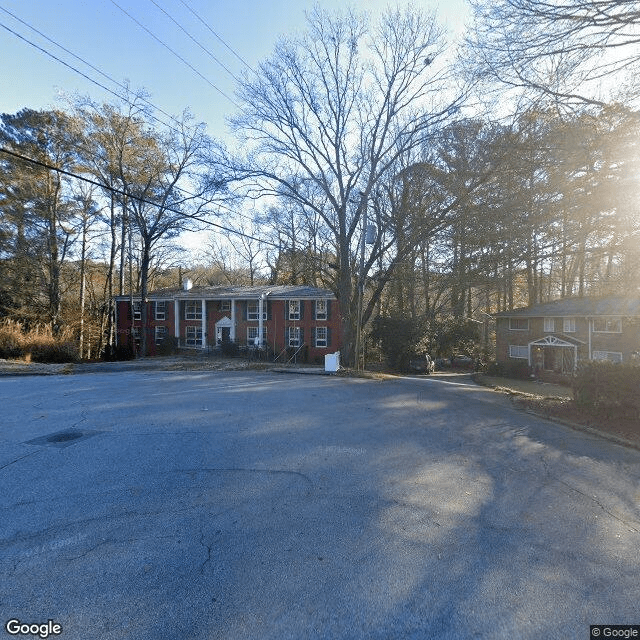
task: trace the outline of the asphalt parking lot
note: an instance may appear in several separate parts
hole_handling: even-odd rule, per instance
[[[178,639],[589,638],[589,624],[640,624],[640,452],[515,411],[504,397],[460,379],[408,379],[370,380],[257,372],[134,371],[65,376],[0,378],[0,608],[5,637],[18,637],[6,623],[49,624],[47,635],[67,640]]]

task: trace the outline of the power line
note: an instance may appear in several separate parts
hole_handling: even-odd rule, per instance
[[[236,82],[240,82],[236,75],[226,66],[207,48],[197,40],[163,8],[154,0],[150,0],[155,6],[199,47],[225,70]]]
[[[231,97],[213,83],[193,66],[184,58],[158,37],[151,31],[134,17],[113,0],[110,0],[114,5],[154,39],[169,51],[208,84],[238,108],[240,107]]]
[[[87,66],[126,92],[130,89],[125,85],[119,82],[80,56],[74,53],[45,34],[32,25],[6,9],[0,5],[0,9],[48,41]],[[137,106],[127,98],[126,95],[121,95],[105,87],[84,74],[74,67],[66,63],[49,52],[12,30],[1,22],[0,25],[9,31],[14,35],[67,67],[73,71],[81,75],[86,79],[119,98],[132,106]],[[177,124],[182,125],[175,117],[158,107],[143,96],[136,96],[142,101],[147,104],[155,110],[161,113]],[[152,114],[148,115],[161,124],[176,131],[173,127]]]
[[[0,146],[0,152],[41,167],[46,169],[55,171],[63,175],[74,178],[108,191],[145,204],[156,207],[161,208],[158,204],[122,190],[103,184],[91,179],[60,168],[45,162],[38,161]],[[163,209],[177,214],[220,229],[227,232],[277,248],[280,248],[276,244],[266,240],[258,238],[232,228],[212,222],[203,218],[180,211],[171,207],[163,206]]]
[[[243,58],[227,43],[211,28],[209,24],[194,11],[184,0],[180,0],[181,4],[187,8],[218,40],[246,66],[250,70],[255,72],[249,63]]]

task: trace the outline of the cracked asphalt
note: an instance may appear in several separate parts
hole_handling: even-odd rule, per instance
[[[640,452],[513,410],[509,400],[462,377],[371,380],[244,371],[130,371],[66,376],[0,377],[0,610],[3,637],[12,637],[4,626],[11,618],[25,624],[59,623],[63,640],[345,639],[588,638],[590,624],[640,624]]]

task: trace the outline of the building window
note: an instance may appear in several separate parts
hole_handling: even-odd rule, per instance
[[[289,300],[288,310],[289,308],[288,316],[289,320],[300,320],[301,316],[300,308],[301,304],[299,300]]]
[[[255,340],[258,334],[259,327],[255,326],[247,327],[247,345],[255,345]],[[267,339],[267,327],[263,326],[262,337],[262,343],[266,345]]]
[[[622,324],[620,318],[608,317],[603,317],[599,318],[593,318],[593,332],[621,333],[622,329]]]
[[[529,322],[528,318],[515,318],[511,317],[513,318],[509,318],[509,330],[514,330],[529,331]]]
[[[624,360],[621,352],[597,351],[592,351],[592,359],[600,361],[608,361],[616,363],[620,363]]]
[[[155,321],[162,321],[166,320],[166,301],[156,301],[155,304]]]
[[[523,345],[509,345],[509,358],[527,359],[528,361],[529,355],[529,349],[527,345],[521,346]]]
[[[259,320],[259,301],[248,301],[247,304],[247,321],[255,321]],[[263,304],[263,320],[267,320],[267,315],[266,304]]]
[[[554,333],[555,329],[555,318],[544,318],[544,332]]]
[[[141,320],[141,302],[133,302],[133,320]]]
[[[318,299],[315,303],[315,320],[327,320],[327,299]]]
[[[288,338],[288,347],[299,347],[301,342],[301,337],[300,327],[290,327],[288,331],[289,331]]]
[[[168,332],[166,326],[157,326],[154,328],[155,338],[155,344],[158,345],[166,338]]]
[[[219,302],[219,310],[222,311],[230,311],[231,309],[231,301],[229,300],[224,300]]]
[[[186,326],[186,345],[194,347],[202,346],[202,326]]]
[[[328,345],[328,331],[327,327],[316,327],[315,332],[315,346],[319,348],[326,348]]]
[[[132,327],[132,332],[134,344],[137,346],[135,347],[140,347],[141,343],[141,327],[137,326],[139,327]]]
[[[572,333],[576,332],[576,322],[575,318],[564,318],[563,321],[563,332],[568,333]]]
[[[202,306],[200,301],[187,301],[185,304],[185,320],[202,320]]]

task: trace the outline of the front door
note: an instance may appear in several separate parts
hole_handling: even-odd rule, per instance
[[[218,344],[222,342],[230,342],[230,327],[222,326],[217,326],[216,329],[216,343]]]

